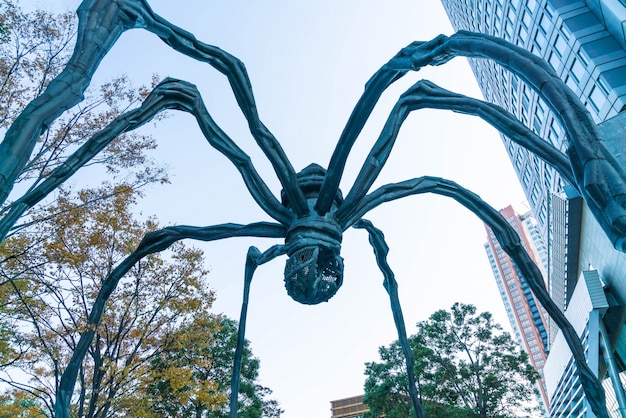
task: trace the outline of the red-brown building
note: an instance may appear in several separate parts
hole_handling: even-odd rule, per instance
[[[485,225],[488,239],[485,248],[511,325],[519,343],[528,354],[531,362],[541,377],[538,385],[544,405],[548,411],[549,405],[543,370],[548,355],[549,327],[549,317],[546,311],[538,302],[510,257],[503,251],[490,228]],[[518,215],[512,207],[508,206],[500,211],[512,227],[517,231],[526,250],[538,266],[544,266],[545,250],[536,223],[530,214]]]

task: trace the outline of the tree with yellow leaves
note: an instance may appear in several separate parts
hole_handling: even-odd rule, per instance
[[[72,416],[85,417],[142,416],[221,416],[226,410],[237,331],[235,322],[209,312],[215,295],[209,288],[201,251],[178,243],[167,253],[151,255],[135,266],[115,289],[80,372],[72,407]],[[65,369],[82,331],[102,281],[119,262],[135,248],[143,235],[157,226],[153,218],[143,222],[135,220],[132,211],[136,193],[132,187],[118,185],[112,191],[105,185],[98,189],[83,190],[75,196],[68,193],[62,195],[17,236],[9,237],[0,248],[0,260],[6,298],[5,313],[13,325],[9,341],[14,354],[10,364],[0,372],[0,380],[12,386],[14,396],[33,398],[51,416],[60,373]],[[242,373],[240,417],[281,416],[276,402],[265,398],[271,392],[257,384],[259,363],[247,348]]]

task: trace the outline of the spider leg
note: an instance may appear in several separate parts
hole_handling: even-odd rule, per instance
[[[560,329],[569,347],[575,362],[581,384],[593,411],[600,418],[608,418],[605,401],[605,393],[599,380],[593,373],[587,364],[583,347],[577,333],[569,321],[552,300],[547,290],[541,273],[524,248],[517,233],[501,214],[484,201],[477,195],[449,180],[433,177],[422,177],[402,182],[385,185],[365,197],[362,202],[349,217],[339,220],[343,226],[348,227],[357,224],[364,214],[382,203],[417,194],[432,193],[451,197],[471,211],[482,221],[490,227],[504,251],[511,257],[522,274],[522,279],[526,281],[535,296]]]
[[[291,219],[292,214],[277,200],[256,171],[250,159],[215,123],[208,112],[199,93],[194,85],[183,81],[167,78],[155,87],[139,108],[134,109],[119,116],[103,129],[90,138],[58,167],[39,185],[26,193],[11,205],[7,213],[0,220],[0,242],[5,238],[11,228],[23,213],[39,202],[74,174],[85,164],[100,152],[114,139],[120,135],[138,128],[148,122],[157,114],[168,109],[185,111],[194,115],[204,135],[209,143],[228,158],[240,172],[245,183],[255,200],[265,212],[279,222],[286,223]]]
[[[327,176],[321,190],[316,209],[319,213],[326,213],[330,208],[341,178],[349,152],[378,98],[388,86],[411,70],[418,71],[425,66],[443,64],[457,56],[491,59],[516,75],[537,92],[559,119],[567,134],[570,142],[567,151],[576,185],[599,223],[615,247],[626,253],[626,170],[606,147],[589,113],[577,97],[563,82],[543,59],[502,39],[484,34],[460,31],[449,37],[441,35],[428,42],[415,42],[403,49],[377,72],[366,85],[365,91],[356,106],[331,158]]]
[[[108,299],[123,276],[139,261],[147,255],[165,250],[174,243],[183,239],[194,239],[204,241],[213,241],[226,238],[248,236],[274,238],[285,238],[287,228],[282,225],[265,222],[260,222],[247,225],[229,224],[224,224],[206,227],[180,226],[171,226],[146,234],[135,251],[125,258],[104,280],[90,312],[84,332],[82,333],[70,360],[60,379],[57,391],[55,406],[55,416],[61,418],[70,418],[69,411],[71,399],[79,370],[88,349],[92,342],[101,319]]]
[[[402,95],[392,110],[378,139],[368,156],[354,184],[335,215],[341,217],[343,213],[351,211],[366,194],[380,173],[391,152],[403,123],[412,111],[424,108],[446,109],[461,113],[479,116],[513,141],[526,148],[551,165],[569,182],[576,187],[576,183],[567,157],[550,144],[534,133],[512,115],[502,108],[493,104],[459,94],[448,91],[427,80],[422,80],[415,84]]]
[[[578,188],[588,206],[616,249],[626,253],[626,168],[619,163],[612,152],[608,150],[590,114],[578,98],[557,75],[547,62],[531,53],[502,39],[483,34],[460,31],[450,37],[440,36],[429,42],[411,44],[380,70],[385,72],[387,68],[403,71],[408,69],[417,71],[427,65],[441,65],[456,56],[491,59],[519,77],[545,101],[566,131],[569,142],[567,153]]]
[[[272,247],[263,253],[253,246],[249,248],[247,255],[245,267],[244,290],[243,299],[239,323],[237,343],[231,382],[230,407],[230,418],[237,418],[238,408],[238,400],[239,388],[245,338],[245,333],[250,287],[253,275],[257,267],[279,256],[286,254],[286,247],[283,245],[277,245]]]
[[[327,213],[332,205],[350,152],[358,136],[362,130],[373,109],[384,91],[394,82],[406,74],[411,69],[397,66],[391,67],[387,64],[374,74],[370,80],[366,83],[365,90],[355,106],[339,139],[328,166],[328,172],[321,187],[315,208],[320,215]],[[391,61],[402,59],[411,52],[405,48],[398,53]]]
[[[395,276],[388,263],[386,258],[389,248],[385,241],[383,233],[368,220],[360,219],[351,226],[367,230],[369,237],[369,241],[373,248],[376,257],[377,263],[384,277],[384,287],[390,297],[391,307],[399,339],[405,358],[407,370],[408,383],[408,387],[414,411],[417,418],[424,418],[424,414],[419,399],[414,372],[414,357],[407,336],[405,324],[398,294],[398,285]]]
[[[190,33],[172,24],[151,11],[150,7],[142,7],[142,11],[150,15],[143,19],[146,23],[145,28],[159,37],[176,51],[202,62],[207,62],[227,77],[230,83],[239,106],[243,113],[248,123],[250,131],[256,142],[270,161],[288,199],[295,213],[300,216],[308,214],[309,210],[305,197],[297,183],[296,173],[280,144],[266,126],[260,121],[250,81],[245,66],[240,60],[217,47],[200,42]],[[123,0],[132,4],[137,4],[137,0]]]
[[[276,139],[260,121],[247,71],[241,61],[219,48],[200,42],[190,33],[170,23],[153,12],[145,0],[120,0],[113,2],[106,0],[84,0],[78,10],[79,26],[74,54],[62,72],[50,82],[43,94],[32,101],[16,119],[8,131],[0,146],[3,163],[0,167],[0,205],[6,200],[14,182],[31,154],[39,134],[66,110],[83,100],[84,93],[101,61],[124,31],[133,28],[144,28],[158,36],[173,49],[202,62],[206,62],[228,77],[237,101],[248,122],[252,135],[271,163],[296,214],[305,215],[309,213],[305,198],[298,186],[296,173]]]

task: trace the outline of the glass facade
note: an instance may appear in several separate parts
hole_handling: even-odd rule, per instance
[[[546,60],[556,73],[577,95],[598,124],[604,138],[615,137],[610,149],[626,164],[626,151],[622,145],[626,127],[626,8],[624,0],[441,0],[454,28],[479,32],[503,38]],[[626,304],[626,281],[622,279],[626,268],[626,255],[614,249],[574,189],[563,180],[555,170],[504,136],[505,146],[546,244],[548,255],[548,287],[554,300],[567,314],[577,319],[576,312],[583,312],[586,320],[578,324],[580,333],[585,339],[589,363],[605,378],[607,373],[598,351],[598,327],[605,327],[617,342],[612,342],[619,374],[623,376],[626,365],[626,333],[623,320],[614,320],[611,312]],[[545,103],[521,80],[491,61],[471,58],[470,63],[485,99],[506,109],[541,137],[563,152],[567,148],[568,138]],[[545,376],[551,398],[551,416],[566,417],[592,417],[579,386],[569,352],[560,345],[557,328],[550,327],[549,338],[551,372],[546,371]],[[587,309],[573,295],[581,285],[581,271],[598,271],[598,277],[616,305],[607,310]],[[606,379],[607,399],[615,399],[613,387]],[[616,411],[616,406],[609,406],[609,410]]]
[[[626,7],[609,15],[599,1],[595,9],[581,1],[535,0],[443,0],[443,4],[455,29],[479,32],[503,38],[545,59],[562,79],[580,98],[597,122],[605,121],[626,109],[626,54],[621,23],[626,21]],[[480,59],[469,60],[485,99],[506,109],[536,133],[563,151],[567,143],[565,134],[544,102],[522,81],[492,61]],[[523,148],[504,137],[505,145],[544,237],[548,239],[550,195],[564,193],[564,184],[557,172]],[[614,38],[613,33],[622,32],[621,38]]]

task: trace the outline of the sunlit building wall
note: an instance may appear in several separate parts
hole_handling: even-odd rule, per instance
[[[364,395],[360,395],[342,399],[331,401],[331,418],[363,418],[364,414],[369,411],[369,407],[365,404],[363,402]]]

